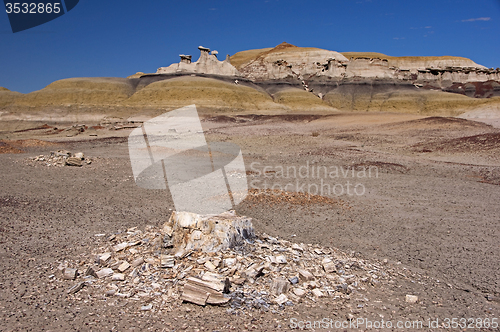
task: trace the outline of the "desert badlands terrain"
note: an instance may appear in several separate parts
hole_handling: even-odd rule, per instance
[[[498,69],[488,69],[468,59],[455,57],[393,57],[378,53],[341,53],[313,48],[303,48],[284,43],[273,48],[245,51],[226,57],[200,46],[200,58],[195,63],[190,55],[181,55],[181,61],[148,74],[138,73],[127,78],[72,78],[60,80],[27,95],[0,88],[0,243],[0,303],[1,331],[185,331],[392,330],[426,331],[465,330],[498,330],[500,307],[500,228],[500,81]],[[175,209],[169,190],[139,188],[135,183],[128,148],[128,134],[148,120],[172,110],[195,104],[207,142],[235,142],[242,150],[250,193],[235,209],[235,215],[251,218],[255,236],[240,246],[211,253],[196,251],[174,256],[165,244],[168,232],[164,226]],[[185,294],[195,278],[222,285],[218,303],[188,301]]]

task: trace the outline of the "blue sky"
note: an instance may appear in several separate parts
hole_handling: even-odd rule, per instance
[[[417,1],[403,0],[286,1],[282,0],[249,1],[237,0],[231,1],[107,0],[82,0],[71,12],[41,26],[13,34],[5,12],[0,13],[0,86],[25,93],[41,89],[55,80],[72,77],[125,77],[138,71],[155,72],[157,68],[179,61],[178,54],[193,54],[193,61],[199,57],[198,45],[218,50],[220,58],[243,50],[275,46],[284,41],[298,46],[322,48],[341,52],[352,51],[364,51],[379,52],[394,56],[408,56],[452,55],[467,57],[487,67],[500,67],[500,0],[421,0]]]

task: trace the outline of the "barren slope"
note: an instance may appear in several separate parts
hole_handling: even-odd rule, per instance
[[[185,76],[156,82],[148,85],[136,93],[125,102],[129,105],[146,106],[176,107],[180,107],[190,104],[195,104],[202,107],[210,107],[218,109],[237,110],[284,110],[285,108],[275,104],[272,99],[267,93],[246,86],[233,84],[209,78]]]
[[[496,97],[488,99],[476,99],[457,94],[443,92],[430,90],[400,90],[381,92],[375,91],[369,86],[358,87],[348,86],[342,86],[325,94],[324,100],[332,106],[341,110],[387,112],[410,113],[426,115],[433,115],[456,116],[468,111],[475,110],[487,107],[500,108],[500,98]]]

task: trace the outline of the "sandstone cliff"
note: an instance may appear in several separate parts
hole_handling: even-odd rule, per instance
[[[465,83],[474,82],[500,81],[500,70],[489,69],[466,58],[449,56],[433,57],[393,57],[378,53],[368,53],[350,52],[341,54],[337,52],[318,49],[297,47],[287,43],[282,43],[274,48],[239,52],[234,55],[231,60],[243,76],[255,80],[271,80],[293,78],[306,81],[315,77],[325,77],[338,80],[357,78],[391,79],[401,81],[405,81],[420,85],[431,83],[442,88],[446,88],[457,82]]]
[[[395,67],[404,70],[416,70],[428,68],[444,68],[451,67],[487,69],[486,67],[477,64],[473,61],[467,58],[451,56],[411,56],[395,57],[386,55],[381,53],[371,52],[341,52],[345,57],[349,59],[363,58],[387,60],[389,67]]]
[[[301,80],[317,73],[322,70],[322,64],[332,60],[341,63],[347,63],[348,59],[338,52],[330,51],[314,48],[300,48],[287,43],[283,43],[273,48],[262,52],[256,55],[256,57],[240,65],[238,69],[244,77],[254,80],[259,80],[282,79],[289,77],[293,77]],[[240,54],[239,57],[246,57],[248,54]],[[238,53],[234,56],[238,59]]]

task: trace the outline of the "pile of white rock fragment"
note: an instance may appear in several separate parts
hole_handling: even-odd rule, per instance
[[[177,299],[201,305],[227,305],[232,307],[267,310],[273,305],[286,306],[305,301],[316,302],[320,297],[344,298],[354,291],[363,291],[368,283],[377,283],[382,273],[379,267],[329,248],[311,245],[293,243],[266,235],[256,236],[250,218],[238,216],[232,211],[217,215],[200,215],[184,212],[174,212],[162,228],[149,226],[143,231],[135,227],[121,233],[112,235],[98,234],[104,245],[95,249],[89,261],[64,261],[59,267],[59,276],[63,279],[78,280],[67,291],[72,295],[86,287],[108,297],[115,296],[134,301],[142,301],[142,310],[151,310],[155,305],[159,308]]]
[[[60,167],[65,166],[76,166],[80,167],[86,164],[91,164],[93,160],[86,158],[82,152],[72,153],[66,150],[59,150],[57,151],[51,151],[49,155],[40,155],[30,159],[30,161],[38,162],[42,162],[46,166],[56,166]]]

